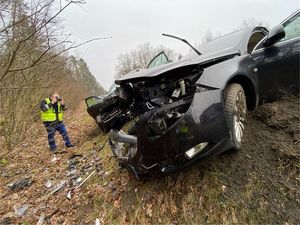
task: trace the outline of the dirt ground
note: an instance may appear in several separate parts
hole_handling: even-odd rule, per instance
[[[71,137],[78,146],[72,149],[65,149],[61,140],[59,142],[60,150],[58,154],[51,154],[47,148],[46,132],[41,124],[36,124],[29,137],[12,152],[0,158],[0,224],[37,224],[39,220],[46,224],[95,224],[96,219],[102,224],[200,224],[204,223],[223,224],[233,223],[240,224],[267,224],[300,224],[300,218],[300,110],[299,97],[284,97],[279,101],[263,105],[248,115],[243,148],[238,152],[230,151],[200,162],[195,166],[179,173],[169,176],[138,181],[126,171],[119,168],[106,143],[107,137],[100,132],[94,122],[86,113],[84,109],[75,113],[70,112],[66,117],[66,123]],[[23,179],[23,185],[16,185],[15,189],[10,185]]]

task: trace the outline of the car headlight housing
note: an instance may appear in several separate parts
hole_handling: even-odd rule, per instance
[[[196,87],[196,92],[199,93],[200,92],[204,92],[214,90],[218,88],[216,88],[203,85],[201,85],[197,84]]]

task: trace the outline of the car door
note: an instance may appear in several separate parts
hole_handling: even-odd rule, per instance
[[[287,93],[299,93],[299,75],[300,53],[300,11],[299,11],[282,23],[285,31],[285,37],[270,47],[263,47],[263,41],[256,47],[252,54],[253,58],[257,65],[258,73],[259,85],[260,103],[272,101]]]

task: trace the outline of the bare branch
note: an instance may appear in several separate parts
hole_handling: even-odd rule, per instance
[[[40,61],[43,57],[49,50],[54,48],[55,47],[59,46],[66,41],[69,37],[69,35],[65,40],[53,46],[47,48],[32,64],[28,66],[20,68],[12,69],[8,70],[8,72],[15,72],[29,69],[35,66],[39,65],[56,57],[72,49],[74,49],[91,42],[98,40],[107,39],[111,38],[112,37],[98,38],[92,39],[82,43],[75,45],[69,47],[41,61]]]

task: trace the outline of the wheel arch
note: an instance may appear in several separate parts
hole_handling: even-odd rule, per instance
[[[255,87],[251,79],[244,75],[240,74],[238,74],[231,78],[230,79],[227,83],[226,86],[232,83],[236,83],[240,84],[243,88],[246,96],[247,104],[247,109],[250,110],[250,111],[255,109],[257,105],[258,99],[257,95],[256,94]]]

